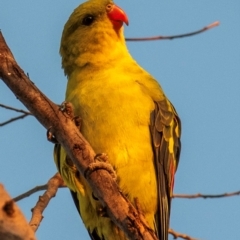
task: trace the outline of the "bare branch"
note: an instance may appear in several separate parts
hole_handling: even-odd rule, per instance
[[[48,185],[46,184],[38,186],[37,186],[22,194],[21,194],[18,196],[14,198],[13,197],[13,201],[15,201],[16,202],[21,200],[27,197],[28,197],[33,194],[39,191],[46,190]]]
[[[3,240],[35,240],[34,232],[32,230],[29,226],[27,222],[27,221],[18,207],[4,189],[4,188],[1,184],[0,187],[0,239]]]
[[[83,176],[90,164],[94,162],[95,153],[89,144],[81,134],[70,117],[60,110],[60,108],[51,101],[42,93],[37,88],[24,73],[22,69],[17,64],[0,31],[0,77],[16,96],[28,109],[46,129],[50,129],[58,141],[65,149],[68,155],[76,166],[81,175]],[[94,195],[98,198],[102,205],[102,206],[106,208],[108,215],[117,226],[125,232],[129,239],[150,240],[156,240],[157,238],[139,213],[125,196],[121,192],[116,182],[106,170],[102,169],[98,169],[87,176],[86,179],[93,191]]]
[[[169,229],[168,233],[172,235],[174,239],[181,238],[187,240],[199,240],[195,238],[193,238],[185,234],[179,233],[180,232],[176,232],[172,229]]]
[[[201,194],[199,193],[190,195],[188,194],[174,194],[172,198],[186,198],[190,199],[201,198],[207,199],[205,198],[215,198],[228,197],[240,195],[240,191],[236,191],[236,192],[227,193],[219,194]]]
[[[39,191],[46,190],[47,190],[48,184],[48,183],[43,185],[37,186],[35,187],[22,194],[21,194],[18,196],[14,198],[13,197],[13,201],[15,201],[16,202],[21,200],[27,197],[28,197],[33,194]],[[60,183],[62,184],[57,187],[59,188],[65,188],[66,186],[64,182],[62,183]],[[61,178],[60,174],[59,177]]]
[[[213,195],[197,193],[198,194],[173,194],[172,198],[184,198],[188,199],[203,198],[207,199],[208,198],[216,198],[229,197],[236,196],[240,195],[240,191],[235,191],[237,192],[226,193]],[[47,184],[42,185],[38,186],[37,186],[18,196],[12,199],[16,202],[21,200],[39,191],[46,190],[47,188]],[[65,185],[61,185],[60,188],[64,188],[67,186]]]
[[[0,103],[0,107],[10,110],[18,112],[23,113],[27,115],[33,115],[31,113],[24,110],[19,109],[11,107],[12,106],[8,106]]]
[[[0,107],[10,110],[21,113],[23,113],[23,114],[16,117],[10,119],[4,122],[0,123],[0,127],[4,126],[10,123],[18,120],[21,119],[25,118],[27,116],[32,115],[31,113],[24,110],[19,109],[15,108],[2,104],[0,104]]]
[[[26,118],[24,117],[29,116],[29,114],[23,114],[17,117],[12,118],[4,122],[0,123],[0,127],[4,126],[10,123],[18,120],[21,119]]]
[[[58,190],[58,188],[65,185],[62,178],[59,173],[56,173],[48,182],[46,185],[47,187],[47,189],[42,196],[40,196],[38,201],[36,205],[32,210],[32,217],[29,223],[29,224],[35,233],[36,232],[43,218],[42,214],[45,209],[52,198],[55,197],[56,194]]]
[[[215,27],[219,26],[220,22],[218,21],[215,22],[210,24],[199,30],[192,32],[184,34],[168,36],[155,36],[151,37],[137,38],[127,38],[124,40],[129,41],[144,41],[161,40],[170,40],[178,38],[189,37],[194,35],[199,34],[208,30],[214,27]]]

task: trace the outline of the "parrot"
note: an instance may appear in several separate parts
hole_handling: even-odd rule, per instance
[[[62,60],[62,67],[67,78],[67,86],[65,100],[74,106],[74,116],[80,116],[81,120],[80,131],[93,148],[96,153],[106,153],[109,161],[116,173],[117,183],[122,193],[135,207],[137,205],[149,226],[160,240],[167,240],[169,225],[171,201],[173,190],[175,173],[179,162],[181,146],[180,138],[181,132],[181,122],[175,109],[164,93],[158,81],[139,65],[133,58],[129,52],[124,37],[124,25],[128,25],[129,21],[126,13],[111,0],[88,0],[77,7],[70,16],[63,29],[60,47],[60,53]],[[108,216],[101,211],[103,207],[92,191],[85,177],[81,175],[61,145],[57,143],[54,148],[54,160],[58,170],[71,193],[79,214],[92,240],[128,240],[127,236],[114,223]]]

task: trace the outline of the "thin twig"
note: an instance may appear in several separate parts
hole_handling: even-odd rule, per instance
[[[196,31],[184,34],[168,36],[156,36],[152,37],[136,38],[126,38],[126,41],[144,41],[161,40],[171,40],[173,39],[187,37],[202,33],[214,27],[219,26],[220,22],[218,21],[216,21],[201,29]]]
[[[18,196],[12,199],[16,202],[21,200],[27,197],[28,197],[33,194],[39,191],[46,190],[48,186],[49,185],[45,184],[43,185],[37,186],[22,194],[21,194]],[[58,187],[60,188],[65,188],[66,186],[65,184],[60,184],[62,185]]]
[[[199,194],[201,193],[195,194],[173,194],[172,198],[184,198],[188,199],[203,198],[205,199],[210,198],[215,198],[230,197],[240,195],[240,191],[235,191],[237,192],[226,193],[213,195],[207,194]],[[47,184],[42,185],[38,186],[37,186],[18,196],[12,199],[16,202],[21,200],[39,191],[46,190],[47,188]],[[65,188],[66,186],[67,185],[63,185],[59,187],[61,188]]]
[[[25,113],[17,117],[12,118],[4,122],[0,123],[0,127],[4,126],[10,123],[18,120],[21,119],[25,118],[25,117],[30,115],[31,114],[27,114]]]
[[[169,228],[168,233],[172,235],[174,239],[181,238],[187,240],[197,240],[199,239],[193,238],[185,234],[180,233],[173,230],[174,229],[170,229]]]
[[[206,199],[207,198],[215,198],[228,197],[240,195],[240,191],[236,191],[236,192],[227,193],[219,194],[201,194],[199,193],[190,195],[188,194],[173,194],[173,198],[185,198],[189,199],[202,198]]]
[[[11,107],[0,103],[0,107],[10,110],[17,112],[24,113],[25,114],[32,115],[30,112],[23,110]]]
[[[4,122],[0,123],[0,127],[4,126],[10,123],[18,120],[21,119],[25,118],[26,116],[33,115],[29,112],[21,109],[13,108],[13,107],[2,104],[0,104],[0,107],[10,110],[21,113],[23,113],[23,114],[16,117],[10,119]]]
[[[18,196],[12,199],[16,202],[19,201],[27,197],[28,197],[33,194],[39,191],[46,190],[48,185],[46,184],[38,186],[37,186],[22,194],[21,194]]]

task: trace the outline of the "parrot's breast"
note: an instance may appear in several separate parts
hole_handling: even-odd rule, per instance
[[[94,74],[94,78],[90,78],[78,82],[74,88],[71,84],[72,78],[70,80],[67,93],[66,100],[73,103],[75,110],[75,115],[79,116],[82,120],[81,125],[81,131],[83,135],[89,142],[96,153],[106,153],[110,162],[116,171],[120,188],[133,204],[137,198],[140,205],[141,209],[150,225],[154,230],[154,216],[157,206],[157,188],[151,139],[149,127],[150,123],[150,114],[154,108],[153,98],[143,91],[136,78],[114,73],[113,78],[106,74]],[[94,229],[96,223],[92,219],[89,215],[89,203],[84,209],[80,202],[81,215],[85,224],[88,229]],[[98,207],[96,200],[92,199],[92,195],[87,183],[83,183],[86,185],[86,191],[92,205],[93,210]],[[82,197],[82,202],[86,201],[86,196]],[[102,228],[98,225],[98,232]],[[106,224],[105,219],[103,219],[104,224]]]

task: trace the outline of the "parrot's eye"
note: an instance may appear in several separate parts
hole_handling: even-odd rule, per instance
[[[82,23],[84,25],[89,26],[93,23],[94,19],[95,18],[91,15],[87,15],[83,18]]]

